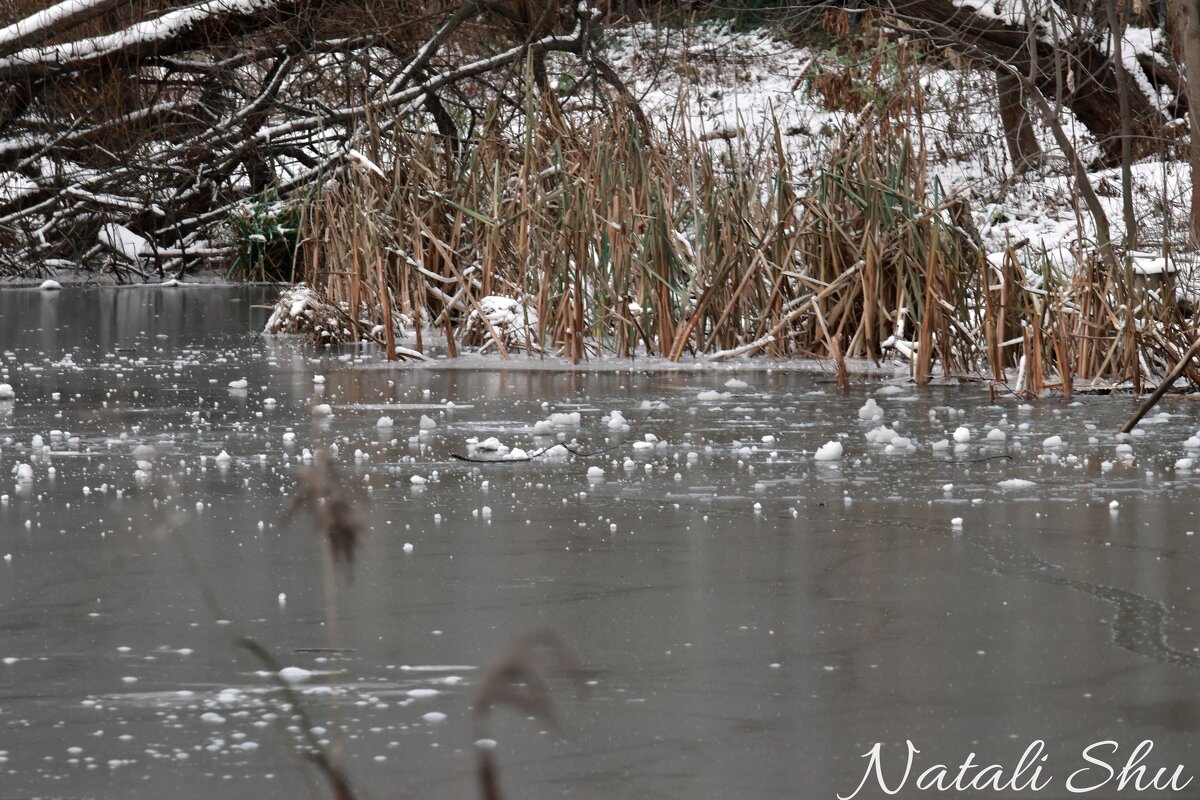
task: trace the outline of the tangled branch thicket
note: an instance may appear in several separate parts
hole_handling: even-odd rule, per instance
[[[370,0],[212,0],[175,8],[117,0],[64,0],[56,6],[15,8],[0,36],[1,154],[5,167],[0,212],[2,269],[12,274],[79,266],[110,268],[125,278],[177,273],[206,264],[226,267],[247,249],[236,240],[259,245],[259,252],[239,266],[242,274],[278,280],[291,271],[285,251],[295,229],[275,224],[280,202],[298,199],[341,172],[367,128],[381,134],[434,120],[439,134],[451,142],[468,135],[480,97],[520,76],[520,64],[531,58],[540,73],[547,53],[571,53],[581,76],[595,71],[591,50],[593,12],[563,15],[555,4],[538,12],[527,4],[472,2],[447,8]]]
[[[1116,27],[1096,8],[1003,2],[988,11],[947,0],[911,0],[858,16],[818,4],[805,8],[807,25],[824,13],[824,36],[852,43],[853,61],[842,69],[814,69],[801,87],[845,114],[801,169],[779,123],[766,111],[755,134],[692,131],[684,97],[670,125],[651,121],[607,58],[604,45],[619,10],[541,0],[472,0],[432,6],[364,0],[209,0],[173,9],[145,0],[67,0],[54,6],[11,6],[0,39],[1,127],[0,272],[26,275],[87,267],[127,280],[159,279],[207,266],[244,278],[304,283],[272,317],[281,331],[309,330],[324,341],[372,339],[392,357],[420,357],[434,332],[452,357],[461,349],[560,354],[579,362],[601,352],[723,359],[746,355],[908,359],[919,382],[938,375],[981,378],[1033,393],[1099,380],[1139,388],[1174,365],[1196,336],[1172,284],[1151,285],[1136,275],[1127,253],[1140,243],[1128,204],[1124,238],[1114,243],[1088,169],[1129,165],[1137,159],[1172,159],[1188,108],[1186,85],[1169,51],[1114,60],[1107,34],[1142,13],[1130,6]],[[929,79],[951,59],[960,69],[995,73],[1004,136],[1015,172],[1048,168],[1032,123],[1038,116],[1064,154],[1080,219],[1089,216],[1096,241],[1079,247],[1068,267],[1041,258],[1021,241],[988,253],[964,199],[931,177],[931,144]],[[1088,131],[1084,141],[1065,132],[1068,114]]]

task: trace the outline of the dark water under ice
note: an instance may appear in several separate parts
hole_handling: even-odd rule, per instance
[[[917,797],[916,772],[933,764],[1000,763],[1009,774],[1032,741],[1045,740],[1044,791],[978,795],[1062,797],[1086,746],[1112,739],[1120,749],[1090,751],[1119,768],[1140,741],[1153,741],[1145,784],[1160,767],[1200,776],[1200,551],[1196,472],[1175,470],[1200,422],[1194,400],[1166,399],[1125,456],[1112,434],[1135,405],[1131,399],[989,403],[977,387],[917,388],[858,379],[847,397],[820,373],[625,369],[585,372],[507,368],[384,368],[372,353],[326,352],[258,336],[267,289],[0,290],[0,383],[12,384],[17,397],[0,408],[0,797],[236,798],[330,796],[295,752],[298,731],[264,667],[232,645],[234,635],[251,635],[285,665],[308,712],[363,797],[472,798],[477,738],[491,738],[508,798],[832,798],[859,785],[872,744],[882,742],[888,781],[903,775],[905,739],[922,750],[902,797]],[[584,693],[547,673],[559,728],[502,707],[480,722],[471,709],[488,671],[525,631],[555,630],[587,671]],[[328,570],[321,539],[303,516],[285,521],[304,452],[333,444],[344,479],[357,488],[365,530],[351,578]],[[453,458],[473,436],[535,452],[534,423],[575,410],[582,424],[558,429],[584,451],[617,444],[601,456],[476,466]],[[915,445],[912,450],[868,442],[864,434],[886,422]],[[1200,796],[1200,780],[1180,792],[1116,791],[1115,778],[1092,796]],[[843,458],[816,463],[813,451],[840,436]],[[883,420],[858,419],[867,397],[877,400]],[[1094,764],[1075,786],[1100,782],[1106,772]],[[967,426],[973,439],[956,451],[952,431]],[[623,412],[627,433],[604,422],[613,409]],[[334,414],[315,419],[309,409],[323,402]]]

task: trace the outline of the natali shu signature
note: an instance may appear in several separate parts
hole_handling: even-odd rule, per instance
[[[1192,776],[1185,774],[1183,766],[1154,768],[1145,763],[1154,746],[1152,740],[1143,740],[1127,757],[1119,756],[1120,746],[1116,741],[1106,740],[1084,747],[1080,760],[1065,779],[1064,786],[1072,794],[1084,794],[1102,789],[1145,791],[1181,791],[1193,781]],[[916,774],[911,787],[919,791],[954,792],[975,791],[1014,792],[1043,790],[1055,780],[1048,770],[1044,741],[1036,740],[1029,745],[1014,767],[1008,769],[998,764],[976,764],[974,752],[958,765],[935,764]],[[922,752],[907,740],[907,758],[902,771],[893,768],[885,778],[882,743],[877,743],[861,757],[868,759],[868,765],[856,789],[848,794],[837,794],[838,800],[852,800],[868,785],[874,783],[887,795],[896,795],[906,788],[914,775],[914,756]]]

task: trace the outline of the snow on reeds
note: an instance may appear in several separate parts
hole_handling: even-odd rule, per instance
[[[306,205],[298,251],[298,273],[325,303],[362,314],[344,314],[344,338],[373,338],[394,354],[398,318],[414,322],[415,351],[425,351],[423,337],[436,333],[451,358],[465,348],[511,357],[516,353],[557,354],[577,363],[602,354],[723,359],[746,356],[803,357],[907,361],[917,383],[940,377],[981,380],[1020,394],[1151,383],[1177,361],[1195,335],[1176,302],[1170,269],[1150,277],[1131,259],[1117,270],[1107,266],[1083,242],[1055,251],[1010,241],[1001,248],[979,236],[968,201],[940,183],[924,126],[926,97],[918,60],[876,52],[897,75],[886,92],[843,117],[832,135],[814,143],[802,172],[778,120],[769,114],[757,135],[694,133],[686,123],[648,131],[619,98],[598,109],[565,108],[547,95],[528,95],[521,113],[512,118],[493,106],[457,151],[427,131],[367,135],[347,179],[326,184]]]

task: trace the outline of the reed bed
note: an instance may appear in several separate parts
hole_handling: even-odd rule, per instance
[[[1021,394],[1144,386],[1173,366],[1195,337],[1194,325],[1179,311],[1170,286],[1144,286],[1126,263],[1114,269],[1082,249],[1074,265],[1053,264],[1020,242],[999,253],[985,253],[965,202],[930,179],[920,82],[903,52],[893,64],[896,91],[874,98],[850,98],[860,110],[824,148],[816,175],[801,182],[778,125],[771,120],[755,135],[700,137],[680,126],[652,137],[625,101],[611,96],[599,111],[566,110],[552,92],[527,95],[519,114],[493,105],[467,140],[451,142],[433,133],[372,125],[350,171],[306,199],[296,254],[296,274],[356,320],[376,320],[374,338],[395,354],[393,319],[412,320],[419,353],[435,331],[452,358],[465,348],[494,352],[505,358],[554,354],[579,362],[602,354],[721,360],[744,355],[833,359],[843,375],[845,359],[906,359],[917,382],[948,378],[988,381]]]

